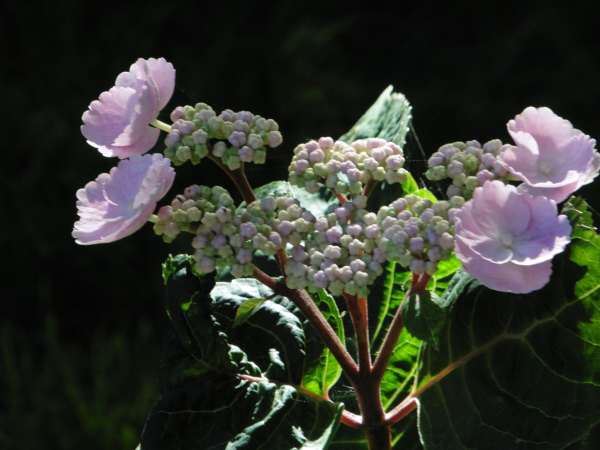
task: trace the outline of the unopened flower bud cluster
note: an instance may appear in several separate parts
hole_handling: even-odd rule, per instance
[[[247,111],[234,112],[228,109],[218,114],[209,106],[203,103],[199,103],[193,106],[176,107],[171,114],[172,129],[165,139],[166,150],[165,154],[176,166],[189,161],[193,164],[197,164],[210,153],[221,161],[231,170],[239,169],[244,161],[259,164],[265,164],[267,149],[278,147],[282,142],[282,137],[277,123],[271,119],[267,119]]]
[[[322,137],[317,141],[313,140],[295,147],[294,156],[289,167],[289,181],[293,184],[303,187],[310,192],[316,192],[324,185],[339,194],[350,196],[359,195],[364,191],[364,187],[371,181],[385,181],[391,184],[405,182],[407,173],[403,167],[405,160],[401,148],[395,144],[379,138],[373,138],[357,140],[350,144],[340,141],[335,141],[329,137]]]
[[[454,233],[453,218],[465,200],[455,196],[450,202],[441,201],[434,204],[430,201],[413,195],[409,195],[381,208],[377,214],[364,210],[366,199],[360,195],[357,202],[348,202],[331,213],[316,220],[314,233],[308,236],[305,244],[294,247],[286,271],[288,288],[326,289],[334,295],[346,294],[367,296],[368,288],[383,271],[383,264],[387,261],[396,261],[414,273],[435,273],[438,262],[450,256],[454,246]]]
[[[498,179],[506,180],[509,174],[507,166],[499,157],[504,147],[500,140],[495,139],[489,141],[482,145],[476,140],[446,144],[439,148],[437,152],[433,153],[428,161],[429,168],[425,174],[427,178],[433,181],[439,181],[445,179],[450,179],[451,183],[447,189],[447,197],[461,196],[467,199],[471,198],[475,188],[481,186],[487,181]]]
[[[196,233],[200,223],[212,222],[215,217],[222,219],[232,217],[235,206],[232,198],[227,190],[219,186],[212,187],[193,185],[186,188],[183,194],[177,195],[172,201],[170,205],[162,206],[158,211],[157,215],[152,219],[154,223],[154,230],[156,234],[162,236],[165,242],[170,243],[182,232]]]
[[[286,268],[287,284],[289,288],[306,288],[312,291],[319,289],[326,289],[333,295],[347,294],[366,296],[370,284],[383,272],[384,254],[377,250],[377,238],[379,231],[376,215],[365,210],[366,197],[359,195],[353,202],[347,202],[330,213],[315,220],[314,232],[309,235],[303,244],[294,246]]]
[[[217,186],[212,188],[194,185],[187,188],[183,195],[178,195],[169,206],[161,207],[155,220],[154,231],[163,237],[166,242],[170,242],[183,231],[187,231],[195,235],[192,241],[196,263],[195,269],[201,274],[212,273],[217,267],[228,268],[235,277],[251,276],[253,269],[252,260],[255,252],[259,251],[266,255],[273,256],[279,249],[285,249],[288,244],[299,245],[305,235],[313,230],[314,216],[299,206],[295,200],[287,197],[265,197],[246,206],[236,208],[232,198],[224,188]]]
[[[401,266],[406,267],[413,273],[433,275],[437,269],[438,262],[449,257],[454,249],[454,222],[456,216],[465,202],[464,198],[457,196],[452,197],[449,201],[440,201],[433,203],[429,200],[413,195],[409,195],[393,201],[390,205],[380,208],[377,215],[380,224],[381,236],[378,242],[378,248],[385,253],[388,260],[398,262]]]

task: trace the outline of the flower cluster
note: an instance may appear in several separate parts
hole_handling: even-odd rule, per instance
[[[444,201],[433,204],[428,200],[413,195],[409,195],[381,208],[377,213],[365,211],[363,198],[358,202],[348,202],[331,213],[316,220],[314,233],[308,236],[304,245],[298,245],[292,249],[292,257],[286,270],[288,286],[292,288],[326,289],[334,295],[346,294],[367,296],[368,288],[383,271],[383,264],[387,261],[395,261],[415,273],[435,273],[438,262],[450,256],[454,245],[454,228],[452,220],[464,200],[456,196],[450,203]]]
[[[282,137],[277,123],[271,119],[267,119],[247,111],[235,112],[227,109],[218,114],[209,106],[204,103],[199,103],[194,106],[175,107],[170,117],[173,122],[172,128],[165,139],[166,150],[165,155],[177,166],[189,161],[193,164],[197,164],[210,153],[214,157],[219,159],[231,170],[239,169],[243,162],[252,162],[258,164],[265,164],[267,148],[276,148],[282,143]]]
[[[293,184],[303,187],[310,192],[317,192],[321,186],[325,186],[333,190],[338,194],[355,196],[362,194],[368,182],[385,181],[389,183],[403,183],[406,179],[406,171],[403,167],[405,161],[401,147],[391,142],[377,138],[361,139],[350,144],[340,141],[335,141],[329,137],[322,137],[318,141],[312,140],[295,148],[293,158],[289,168],[289,181]]]
[[[444,145],[431,155],[428,161],[429,168],[424,175],[429,179],[435,181],[449,179],[451,183],[448,187],[446,192],[448,197],[459,196],[470,199],[475,188],[482,185],[487,181],[496,179],[505,180],[509,174],[508,167],[500,157],[501,152],[506,148],[499,139],[495,139],[487,142],[482,146],[478,141],[456,142]]]
[[[536,196],[518,191],[516,187],[497,181],[491,181],[476,189],[472,200],[466,203],[456,216],[456,252],[465,269],[489,288],[500,291],[518,293],[526,293],[542,288],[549,280],[552,269],[552,258],[563,251],[570,240],[571,227],[565,215],[557,215],[556,203],[544,196]]]
[[[140,155],[151,149],[157,142],[160,131],[148,125],[157,118],[159,113],[166,105],[173,94],[175,82],[175,68],[163,58],[156,59],[152,58],[146,59],[139,58],[130,68],[129,72],[122,72],[116,79],[115,86],[100,95],[98,100],[93,101],[83,115],[81,131],[89,144],[97,148],[102,155],[109,157],[127,158],[133,155]]]
[[[168,160],[157,154],[151,155],[133,156],[122,161],[108,173],[100,174],[96,179],[77,191],[77,205],[79,220],[75,223],[72,234],[78,244],[86,245],[112,242],[130,235],[143,226],[154,210],[158,201],[167,193],[173,182],[175,173]]]
[[[77,243],[86,245],[112,242],[123,238],[137,231],[151,216],[158,202],[171,187],[175,174],[168,159],[163,158],[161,154],[142,155],[155,145],[160,131],[150,125],[157,118],[160,111],[169,101],[174,89],[175,71],[172,64],[161,58],[140,59],[131,66],[129,71],[121,73],[117,78],[115,85],[90,104],[88,110],[83,114],[81,130],[88,143],[106,157],[115,156],[123,160],[108,173],[100,174],[96,179],[77,191],[77,207],[79,219],[74,225],[72,234]]]
[[[506,125],[516,145],[508,147],[502,154],[502,159],[515,177],[523,182],[519,189],[535,195],[543,195],[560,203],[581,187],[593,181],[600,171],[600,156],[595,148],[596,141],[573,127],[570,122],[558,116],[546,107],[538,108],[528,107]]]

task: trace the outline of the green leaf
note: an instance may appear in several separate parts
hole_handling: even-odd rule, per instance
[[[375,285],[369,297],[370,316],[370,322],[374,324],[371,334],[372,350],[374,354],[380,345],[386,330],[395,313],[402,303],[406,293],[410,286],[411,274],[403,269],[396,263],[389,263],[386,267],[386,274]],[[381,393],[384,406],[389,409],[410,392],[417,370],[418,357],[422,344],[420,340],[410,334],[407,330],[403,329],[399,337],[387,369],[384,375],[381,386]]]
[[[413,336],[421,340],[432,344],[437,348],[438,339],[438,335],[444,324],[447,317],[447,308],[444,308],[436,294],[428,291],[417,293],[413,293],[408,298],[401,306],[404,325],[409,333]]]
[[[268,298],[254,310],[253,314],[243,323],[229,331],[230,342],[242,347],[249,357],[267,373],[267,368],[278,369],[272,363],[268,350],[273,347],[279,353],[285,364],[286,372],[282,374],[269,371],[269,377],[296,384],[301,382],[306,352],[306,339],[301,320],[282,303],[283,298],[275,295],[270,289],[255,279],[249,278],[242,278],[227,282],[218,282],[210,293],[213,313],[221,323],[234,325],[237,312],[242,305],[251,300],[259,298]]]
[[[319,396],[324,397],[328,397],[330,389],[335,385],[342,375],[342,370],[340,365],[327,347],[323,346],[321,353],[316,360],[309,365],[303,377],[302,384],[305,388]],[[342,342],[345,343],[345,333],[343,321],[335,300],[331,295],[321,288],[318,292],[318,304],[324,316],[337,334]]]
[[[596,449],[600,440],[599,412],[600,398],[600,238],[595,231],[585,203],[580,199],[571,199],[564,208],[573,226],[573,238],[569,250],[553,260],[553,274],[548,286],[525,296],[496,292],[481,286],[465,290],[457,301],[444,331],[439,350],[428,347],[423,356],[424,366],[419,376],[423,385],[441,370],[456,369],[421,396],[418,417],[420,439],[425,450],[474,448],[555,450]]]
[[[175,256],[169,254],[166,260],[162,264],[162,277],[165,287],[171,279],[176,275],[178,271],[189,264],[190,268],[193,263],[193,258],[191,255],[183,254],[179,254]]]
[[[412,175],[413,174],[407,173],[406,181],[403,183],[401,183],[402,188],[405,195],[413,194],[417,192],[419,188],[418,184]]]
[[[167,304],[178,306],[170,309],[172,322],[186,325],[174,327],[169,343],[161,397],[148,416],[142,435],[141,450],[174,450],[198,448],[228,449],[291,448],[311,450],[326,448],[338,426],[343,405],[306,396],[292,384],[270,380],[260,364],[249,359],[250,353],[259,356],[258,361],[267,360],[278,366],[287,364],[291,354],[303,345],[303,332],[300,321],[284,305],[284,298],[279,305],[276,298],[264,302],[247,321],[234,330],[230,328],[239,305],[248,299],[271,296],[271,291],[252,280],[239,280],[235,283],[219,283],[213,290],[213,302],[209,299],[205,289],[195,294],[189,294],[187,281],[204,286],[182,263],[169,279],[169,294],[183,296],[185,300],[168,299]],[[276,348],[279,344],[269,341],[271,337],[284,345],[294,347],[283,363]],[[253,337],[250,328],[252,323],[260,323],[268,334],[260,339]],[[244,330],[245,339],[236,338],[237,342],[252,350],[247,352],[233,342],[237,330]]]
[[[337,205],[337,199],[325,187],[316,193],[311,193],[300,187],[293,185],[286,181],[274,181],[255,189],[256,198],[262,198],[268,196],[280,196],[291,197],[297,200],[303,208],[311,212],[316,217],[322,216],[332,205]]]
[[[405,144],[410,122],[412,117],[412,108],[404,95],[393,91],[393,87],[389,86],[383,91],[375,102],[346,134],[340,137],[341,141],[350,142],[359,139],[373,137],[379,137],[395,143],[401,147]]]
[[[233,327],[239,326],[246,322],[266,300],[266,299],[262,297],[256,298],[251,298],[243,302],[237,309],[233,323]]]

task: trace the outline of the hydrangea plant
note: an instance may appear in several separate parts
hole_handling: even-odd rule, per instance
[[[137,60],[83,115],[82,135],[104,156],[121,158],[117,166],[77,191],[78,220],[72,234],[79,245],[110,243],[136,232],[148,221],[164,242],[186,241],[190,252],[167,258],[162,273],[167,290],[165,309],[173,329],[164,362],[163,390],[142,431],[140,449],[379,449],[402,448],[571,449],[596,448],[599,439],[600,369],[600,242],[585,201],[571,195],[597,177],[600,167],[595,141],[547,108],[528,107],[506,125],[515,145],[494,138],[482,144],[475,140],[446,144],[430,155],[426,172],[418,173],[419,157],[406,146],[412,111],[404,96],[387,89],[350,131],[338,139],[322,137],[294,146],[287,180],[253,188],[245,173],[245,164],[262,164],[284,142],[277,122],[247,111],[215,110],[204,103],[175,107],[166,123],[158,119],[174,91],[175,69],[164,58]],[[177,165],[211,165],[233,181],[237,194],[220,186],[192,185],[158,208],[172,186]],[[163,151],[151,154],[161,131],[165,133]]]

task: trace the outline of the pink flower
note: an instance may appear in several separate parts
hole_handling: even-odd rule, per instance
[[[506,125],[516,145],[508,147],[501,155],[513,174],[524,182],[519,188],[534,195],[543,195],[560,203],[582,186],[591,182],[597,175],[600,168],[600,157],[595,150],[595,140],[574,128],[570,122],[556,115],[547,107],[538,108],[528,107]]]
[[[72,234],[78,244],[87,245],[113,242],[132,234],[144,225],[153,212],[158,201],[165,195],[172,185],[175,174],[169,160],[158,154],[135,156],[121,162],[108,173],[100,174],[95,181],[89,182],[84,188],[77,191],[77,205],[79,220],[75,223]]]
[[[570,241],[571,227],[565,215],[557,215],[556,203],[544,196],[535,196],[518,191],[516,187],[497,181],[489,181],[475,190],[474,197],[459,210],[456,220],[456,252],[466,271],[476,278],[484,285],[494,290],[517,293],[528,293],[541,288],[548,282],[552,271],[551,262],[554,255],[561,253]]]
[[[147,60],[140,58],[130,68],[129,72],[123,72],[117,78],[114,87],[100,95],[99,99],[92,102],[82,116],[83,124],[80,129],[88,143],[99,150],[101,154],[108,157],[115,156],[121,158],[143,154],[156,144],[160,131],[148,125],[158,117],[159,112],[164,108],[173,94],[175,79],[175,71],[172,65],[163,58]]]

